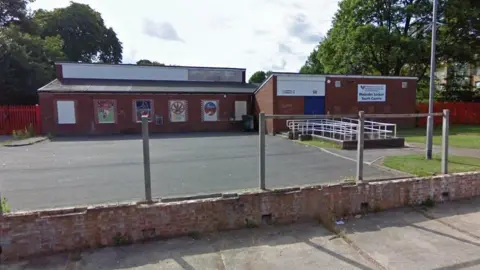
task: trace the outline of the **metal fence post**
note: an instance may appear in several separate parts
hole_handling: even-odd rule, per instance
[[[149,147],[149,143],[148,116],[144,115],[142,117],[142,128],[143,150],[143,154],[144,170],[145,192],[145,197],[146,201],[150,202],[152,201],[151,184],[150,162]]]
[[[356,178],[356,182],[359,182],[363,180],[363,162],[364,152],[363,154],[364,146],[364,128],[365,122],[364,111],[360,111],[358,116],[359,116],[358,124],[357,137],[357,163]]]
[[[442,153],[441,168],[442,174],[447,174],[448,172],[448,163],[449,137],[449,109],[444,109],[443,112],[442,134]]]
[[[259,115],[259,185],[260,189],[264,190],[265,188],[265,123],[265,115],[262,111]]]

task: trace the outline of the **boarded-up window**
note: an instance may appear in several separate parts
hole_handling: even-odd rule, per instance
[[[247,114],[247,102],[245,101],[235,101],[235,120],[240,121],[238,120],[242,120],[242,116]]]
[[[69,101],[66,100],[62,101],[58,101],[56,102],[57,108],[57,120],[58,124],[76,124],[75,103],[74,101]]]

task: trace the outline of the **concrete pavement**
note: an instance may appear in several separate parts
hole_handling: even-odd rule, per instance
[[[113,137],[61,138],[48,142],[16,148],[0,147],[0,189],[14,210],[23,210],[70,206],[142,199],[144,194],[142,143],[139,136]],[[192,194],[211,193],[258,188],[258,135],[245,133],[235,134],[206,134],[155,136],[150,140],[152,187],[153,197],[175,196]],[[296,144],[279,137],[268,136],[266,140],[266,188],[304,185],[315,183],[328,183],[354,178],[356,166],[355,162],[334,156],[314,148]],[[383,171],[367,165],[364,170],[366,179],[387,178],[394,176],[391,172]]]
[[[194,236],[128,246],[90,250],[82,252],[50,256],[3,266],[2,270],[65,269],[298,269],[436,269],[480,269],[480,198],[437,205],[426,210],[404,208],[347,219],[345,225],[338,225],[336,230],[342,232],[337,235],[331,233],[319,224],[298,224],[287,226],[271,226],[205,235]]]

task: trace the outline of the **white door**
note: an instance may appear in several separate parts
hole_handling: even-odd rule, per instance
[[[235,101],[235,120],[238,121],[242,120],[242,116],[247,114],[247,102],[245,101]]]

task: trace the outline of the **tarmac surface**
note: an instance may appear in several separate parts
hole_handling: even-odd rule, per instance
[[[126,136],[79,138],[60,138],[32,145],[12,148],[0,147],[0,193],[7,198],[12,210],[26,210],[136,200],[144,199],[144,180],[142,142],[139,136]],[[205,194],[258,188],[258,136],[250,133],[228,134],[200,134],[152,136],[150,143],[151,176],[153,197],[166,197],[196,194]],[[335,182],[354,179],[356,168],[356,162],[321,151],[314,147],[307,147],[276,136],[266,136],[266,188]],[[398,176],[398,174],[367,165],[364,169],[365,179],[389,178]]]
[[[428,209],[403,208],[362,216],[352,217],[336,228],[336,233],[332,233],[318,223],[297,224],[286,226],[270,226],[204,235],[198,235],[195,239],[187,237],[155,242],[61,254],[39,258],[3,266],[2,270],[65,269],[135,269],[139,270],[150,269],[297,269],[405,269],[413,270],[442,269],[480,269],[480,198],[442,204]]]

